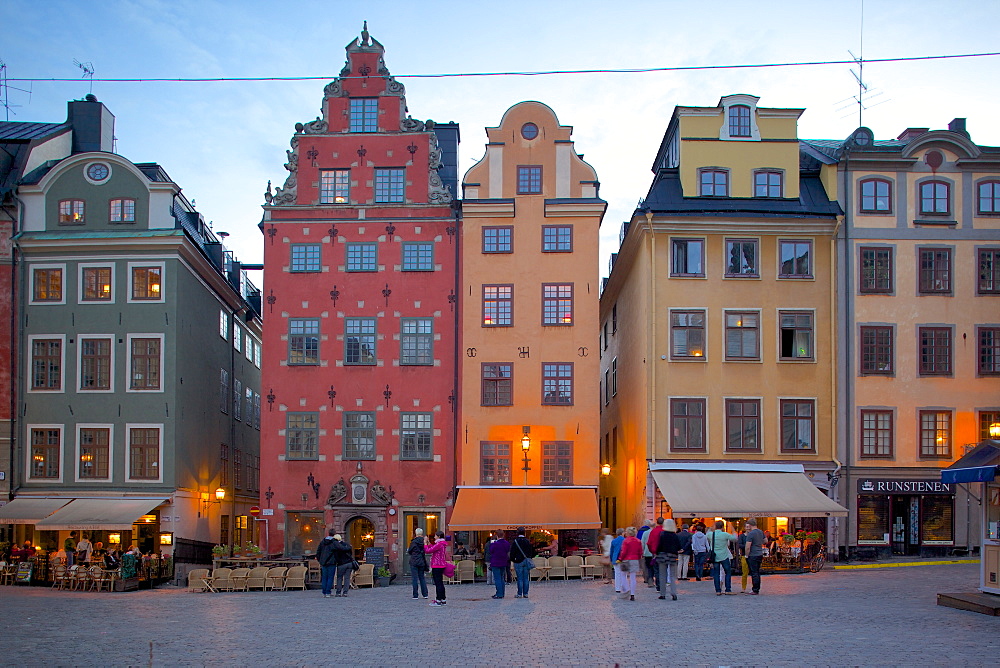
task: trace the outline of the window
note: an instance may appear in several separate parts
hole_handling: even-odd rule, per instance
[[[617,396],[617,357],[612,359],[611,368],[611,384],[612,396]]]
[[[890,213],[892,209],[891,184],[889,181],[882,179],[867,179],[860,182],[860,189],[861,193],[860,202],[860,213]]]
[[[703,360],[705,356],[705,311],[671,311],[671,359],[678,359],[691,358]]]
[[[671,276],[704,276],[703,261],[704,240],[698,239],[673,239],[671,243],[672,253],[672,259]]]
[[[951,375],[951,340],[952,336],[951,329],[946,327],[918,327],[918,336],[920,349],[919,372],[920,376],[943,375]]]
[[[253,400],[254,394],[253,390],[248,386],[247,386],[244,393],[245,401],[244,416],[244,420],[247,426],[252,426],[253,422],[253,410],[254,404]]]
[[[812,242],[804,240],[779,240],[780,264],[779,277],[786,278],[812,278],[811,250]]]
[[[59,202],[59,212],[58,223],[61,225],[82,225],[85,221],[85,204],[83,200],[72,200],[63,200]]]
[[[782,198],[783,172],[774,170],[760,170],[754,172],[754,197],[777,198]]]
[[[813,359],[814,355],[813,346],[813,314],[809,312],[791,311],[780,311],[779,315],[780,325],[780,358],[785,360],[800,359]]]
[[[129,431],[129,478],[133,480],[158,480],[160,476],[159,464],[160,460],[160,429],[156,427],[131,427]]]
[[[524,139],[531,140],[535,139],[539,135],[539,130],[536,124],[528,122],[521,126],[521,135]]]
[[[1000,214],[1000,181],[986,181],[978,184],[977,193],[977,209],[979,214]]]
[[[59,302],[63,301],[63,268],[33,268],[33,301],[38,302]]]
[[[32,357],[32,377],[31,386],[32,390],[62,390],[62,339],[33,339],[31,343]]]
[[[481,441],[481,477],[480,484],[487,485],[511,484],[511,460],[510,456],[511,442]]]
[[[377,243],[348,243],[346,246],[346,270],[350,272],[372,272],[377,271]]]
[[[705,419],[706,399],[670,399],[671,418],[670,416],[671,437],[670,446],[672,451],[706,451],[705,432]]]
[[[758,258],[758,242],[754,240],[740,240],[726,239],[727,262],[725,276],[730,277],[759,277]]]
[[[573,363],[543,363],[542,368],[543,394],[542,403],[546,405],[569,405],[573,403]]]
[[[111,223],[135,223],[135,207],[136,203],[135,199],[123,198],[121,199],[114,199],[110,200],[110,208],[109,217]]]
[[[482,364],[482,398],[481,405],[486,406],[507,406],[512,405],[512,364]]]
[[[132,300],[156,301],[160,301],[162,296],[161,291],[162,282],[161,281],[163,268],[160,266],[131,266],[132,284]]]
[[[161,348],[161,338],[137,338],[130,338],[131,361],[130,390],[160,390]]]
[[[242,352],[242,347],[243,335],[242,330],[239,326],[234,323],[233,338],[233,344],[234,350],[238,352]]]
[[[610,369],[606,369],[604,373],[604,404],[608,405],[610,401],[610,390],[611,386],[610,379]]]
[[[861,247],[860,252],[860,265],[859,292],[866,294],[887,294],[892,292],[893,287],[892,248],[871,248]]]
[[[1000,294],[1000,249],[978,249],[978,275],[977,290],[978,294]]]
[[[542,252],[572,252],[572,237],[573,227],[569,225],[546,225],[542,227]]]
[[[706,196],[724,197],[728,196],[728,171],[719,169],[705,169],[700,171],[699,176],[699,195]]]
[[[60,473],[61,430],[57,428],[32,428],[31,433],[31,451],[30,478],[59,479]]]
[[[253,409],[253,425],[255,429],[259,431],[261,427],[261,394],[254,392]]]
[[[81,271],[82,283],[82,288],[81,301],[87,301],[110,302],[112,299],[112,267],[83,267]]]
[[[726,323],[726,360],[755,360],[760,358],[759,343],[759,312],[750,312],[729,311],[725,313]]]
[[[940,181],[928,181],[920,184],[920,213],[927,215],[946,215],[950,213],[950,184]]]
[[[338,169],[334,170],[320,170],[320,203],[327,204],[333,203],[340,204],[349,203],[350,181],[350,170],[346,169]]]
[[[403,203],[405,200],[404,196],[405,190],[405,168],[383,168],[375,170],[375,203]]]
[[[919,411],[920,431],[920,456],[933,458],[950,459],[951,455],[951,411]]]
[[[220,412],[228,415],[229,409],[229,373],[227,369],[220,369]]]
[[[235,448],[233,454],[233,482],[234,488],[239,489],[243,487],[243,473],[242,469],[243,465],[243,454],[241,448]]]
[[[347,318],[345,322],[345,364],[354,365],[376,365],[376,320],[372,318]]]
[[[245,333],[244,346],[244,356],[248,361],[253,362],[254,353],[253,351],[255,343],[249,332]]]
[[[110,390],[112,373],[112,340],[108,338],[86,338],[81,336],[80,341],[80,391],[97,390]]]
[[[220,310],[219,321],[219,333],[221,337],[228,340],[229,330],[229,319],[227,311]]]
[[[997,440],[990,433],[990,426],[996,424],[1000,424],[1000,411],[979,411],[979,441],[988,440]]]
[[[434,247],[433,243],[415,242],[407,242],[402,244],[402,271],[434,271]]]
[[[319,319],[289,319],[288,349],[288,365],[315,365],[319,364],[318,346],[319,342]]]
[[[401,459],[410,460],[433,460],[432,436],[433,432],[432,425],[432,413],[401,413]]]
[[[539,194],[542,192],[541,183],[542,166],[518,166],[518,171],[517,194]]]
[[[317,272],[321,270],[321,244],[291,244],[291,263],[290,270],[293,272]]]
[[[358,133],[367,133],[378,132],[378,98],[350,98],[350,131]]]
[[[512,318],[513,285],[483,285],[483,327],[500,326],[512,326]]]
[[[760,399],[725,399],[726,415],[726,451],[745,451],[761,452],[761,444],[759,439],[760,427]]]
[[[573,284],[543,284],[543,325],[573,325]]]
[[[891,326],[861,326],[860,331],[861,342],[860,351],[860,370],[862,375],[891,375],[893,371],[893,331]]]
[[[233,378],[233,393],[232,397],[233,409],[233,418],[237,421],[242,421],[242,401],[243,387],[242,383],[239,379]]]
[[[318,438],[319,434],[318,421],[318,413],[311,412],[303,413],[288,413],[286,417],[286,459],[318,459]]]
[[[614,303],[612,309],[612,334],[616,333],[618,328],[617,305],[617,303]]]
[[[888,458],[893,456],[893,415],[891,410],[861,410],[861,456],[865,458]]]
[[[569,441],[542,441],[542,475],[541,484],[546,485],[572,485],[572,457],[573,443]]]
[[[82,480],[105,480],[109,478],[110,428],[99,428],[81,427],[79,431],[79,462],[78,477]]]
[[[920,248],[919,253],[920,270],[919,279],[919,293],[924,294],[949,294],[951,290],[951,249],[945,248]]]
[[[433,365],[433,318],[404,318],[401,322],[401,350],[400,365]]]
[[[509,226],[501,227],[483,227],[483,253],[512,253],[512,239],[513,227]]]
[[[732,137],[751,137],[751,110],[749,106],[745,105],[732,105],[728,107],[729,115],[729,135]]]
[[[980,376],[993,376],[1000,375],[1000,327],[978,327],[978,370]]]
[[[356,460],[360,459],[369,460],[375,460],[375,414],[371,412],[344,412],[343,429],[344,458]]]
[[[781,421],[781,448],[782,452],[815,451],[814,438],[814,400],[789,400],[781,399],[780,403]]]

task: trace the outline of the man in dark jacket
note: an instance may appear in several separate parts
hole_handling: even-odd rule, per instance
[[[505,539],[502,531],[496,531],[496,541],[491,544],[489,565],[493,573],[493,579],[496,590],[496,594],[491,597],[494,599],[504,599],[506,581],[505,574],[509,569],[509,561],[511,544]]]
[[[687,524],[683,524],[677,535],[680,546],[678,568],[678,580],[689,580],[688,576],[688,567],[692,552],[692,537]]]
[[[530,582],[530,572],[534,565],[532,560],[536,553],[530,542],[525,536],[526,529],[520,526],[517,530],[518,535],[511,545],[510,554],[510,559],[514,564],[517,582],[517,594],[514,598],[528,598],[528,594]]]
[[[330,529],[327,536],[320,543],[316,552],[316,557],[321,569],[321,584],[323,596],[327,598],[331,597],[336,569],[336,555],[334,550],[334,546],[336,533],[335,529]]]
[[[425,575],[427,568],[427,562],[424,547],[424,530],[418,527],[408,549],[412,586],[412,599],[418,599],[418,584],[421,592],[424,599],[428,599],[428,590],[426,582]]]
[[[352,545],[342,540],[341,534],[333,534],[334,541],[332,546],[336,565],[335,596],[340,597],[347,597],[350,584],[350,575],[354,569],[354,558]],[[376,564],[374,568],[378,568],[382,564]]]

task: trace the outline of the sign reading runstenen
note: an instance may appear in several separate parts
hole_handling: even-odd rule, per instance
[[[860,478],[857,482],[858,494],[932,494],[951,495],[955,493],[953,485],[936,480],[918,479],[884,479]]]

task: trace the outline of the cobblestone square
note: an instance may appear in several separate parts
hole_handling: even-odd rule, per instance
[[[529,599],[491,599],[493,588],[484,584],[448,586],[448,606],[437,609],[411,597],[409,584],[351,591],[349,597],[324,599],[319,592],[190,593],[178,587],[127,593],[57,591],[41,588],[1,587],[0,594],[5,619],[0,644],[0,664],[7,666],[252,666],[405,666],[421,664],[439,666],[612,666],[856,665],[929,666],[997,665],[1000,654],[1000,619],[936,606],[937,592],[974,591],[978,565],[947,565],[764,576],[761,595],[715,596],[712,582],[679,582],[679,601],[661,600],[641,583],[635,603],[613,595],[613,587],[596,582],[533,583]]]

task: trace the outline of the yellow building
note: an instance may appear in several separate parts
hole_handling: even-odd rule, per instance
[[[621,230],[619,247],[601,295],[602,415],[602,458],[613,470],[602,486],[602,511],[606,523],[625,527],[661,515],[687,522],[718,517],[736,520],[750,516],[770,518],[760,524],[774,532],[795,529],[820,530],[836,541],[836,517],[846,512],[825,495],[836,467],[835,374],[835,249],[833,240],[841,209],[827,194],[824,182],[835,179],[836,169],[800,152],[796,123],[803,110],[760,108],[752,95],[723,96],[716,107],[676,107],[652,167],[655,176],[646,198]]]
[[[508,109],[498,127],[487,128],[486,155],[465,174],[461,243],[460,348],[461,353],[458,494],[449,527],[454,531],[515,528],[521,524],[543,530],[595,529],[600,526],[597,509],[599,408],[595,391],[600,363],[593,339],[598,326],[598,234],[606,203],[598,197],[597,173],[575,152],[570,126],[562,126],[549,106],[536,102],[522,102]],[[579,543],[592,540],[592,530],[563,536]]]

